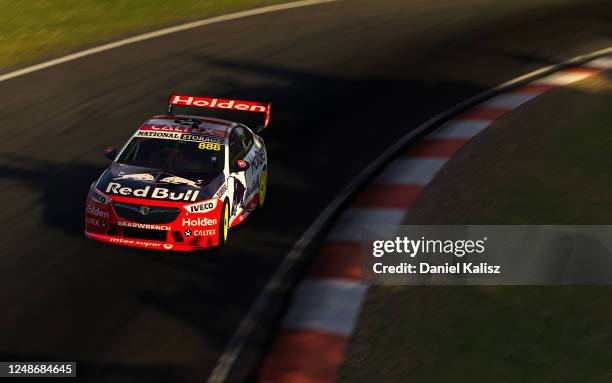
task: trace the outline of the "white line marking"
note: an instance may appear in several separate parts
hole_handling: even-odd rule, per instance
[[[437,139],[469,139],[475,136],[490,125],[494,121],[490,120],[466,119],[453,119],[428,135],[428,138]]]
[[[407,209],[401,208],[348,208],[340,216],[327,238],[328,241],[361,241],[362,226],[373,225],[400,225],[407,213]]]
[[[583,72],[575,71],[561,71],[532,82],[533,85],[544,85],[565,86],[570,84],[584,79],[596,74],[588,71]]]
[[[386,168],[373,182],[377,184],[390,184],[413,185],[424,185],[430,182],[448,160],[444,158],[398,158],[386,167]]]
[[[513,109],[538,96],[538,94],[530,93],[521,93],[515,92],[514,94],[513,92],[502,94],[497,96],[482,104],[481,107],[507,108]]]
[[[606,57],[602,57],[588,62],[583,65],[583,66],[591,68],[599,69],[603,70],[612,69],[612,56],[608,56]]]
[[[362,285],[360,281],[352,281],[329,279],[306,279],[298,287],[292,299],[291,305],[282,323],[282,328],[293,329],[305,329],[326,332],[348,337],[354,329],[362,301],[367,290],[367,286]]]
[[[166,28],[160,30],[142,34],[95,47],[77,52],[48,61],[0,75],[0,82],[21,76],[64,63],[113,49],[143,41],[183,31],[217,23],[248,17],[261,14],[332,2],[340,0],[304,0],[262,7],[243,11],[200,20]]]

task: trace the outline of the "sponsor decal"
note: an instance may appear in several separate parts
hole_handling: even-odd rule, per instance
[[[251,161],[251,169],[252,167],[254,173],[261,166],[265,163],[265,152],[263,148],[264,147],[257,147],[256,151],[255,152],[254,157]]]
[[[225,129],[217,130],[201,124],[204,122],[197,119],[187,118],[178,118],[172,123],[167,120],[150,120],[138,129],[145,131],[149,130],[158,131],[166,131],[182,133],[188,133],[200,135],[206,135],[213,136],[221,132],[224,137]]]
[[[191,126],[178,125],[174,124],[158,124],[156,125],[149,125],[147,129],[146,128],[143,130],[148,130],[167,131],[186,133],[191,132],[194,130]]]
[[[259,192],[260,182],[259,178],[258,176],[254,176],[253,181],[247,188],[245,195],[245,198],[248,198],[254,194]],[[245,203],[246,205],[246,201],[242,201]]]
[[[108,204],[111,200],[112,199],[108,197],[100,192],[96,189],[93,189],[91,195],[92,200],[97,203],[102,204]]]
[[[137,223],[125,221],[118,221],[117,225],[124,227],[136,228],[140,229],[155,230],[169,231],[171,229],[170,226],[166,225],[147,224]]]
[[[136,132],[135,137],[156,138],[166,139],[179,140],[181,139],[181,133],[175,132],[166,132],[150,130],[140,130]]]
[[[108,219],[110,216],[109,212],[101,209],[95,206],[91,205],[87,207],[87,213],[94,216],[105,219]]]
[[[181,139],[181,140],[186,141],[205,142],[210,143],[223,144],[224,140],[222,137],[203,135],[186,134],[182,134]]]
[[[223,183],[223,184],[218,190],[215,194],[215,197],[220,198],[222,198],[225,193],[226,193],[227,189],[227,183]]]
[[[179,184],[183,184],[188,185],[195,188],[200,188],[199,184],[201,183],[201,180],[195,181],[175,176],[171,176],[163,178],[159,181],[164,183]]]
[[[131,174],[119,173],[118,177],[113,178],[113,180],[130,180],[148,182],[155,182],[155,176],[151,174],[145,173],[139,173]],[[171,175],[160,179],[159,182],[164,183],[179,184],[183,184],[191,186],[195,188],[200,188],[199,184],[201,183],[201,180],[195,181]]]
[[[207,229],[205,230],[194,230],[193,233],[194,236],[209,236],[217,234],[215,229]]]
[[[103,228],[107,226],[106,225],[105,221],[102,221],[96,218],[93,218],[89,217],[86,219],[86,223],[90,225],[101,227]]]
[[[163,246],[165,249],[169,249],[168,250],[173,248],[173,244],[172,244],[167,243],[163,244]]]
[[[203,201],[193,204],[183,206],[188,212],[193,213],[207,213],[215,209],[217,205],[217,199],[212,199],[204,201]]]
[[[215,136],[216,131],[212,129],[208,129],[204,127],[195,127],[189,126],[165,124],[167,125],[144,125],[136,132],[135,137],[156,138],[176,140],[200,142],[207,142],[223,144],[224,140],[224,137]]]
[[[143,188],[132,188],[123,186],[119,183],[109,182],[105,190],[106,193],[110,193],[118,195],[137,197],[144,198],[180,201],[195,201],[199,193],[199,190],[188,190],[185,192],[172,192],[166,188],[158,187],[152,188],[150,185]]]
[[[217,220],[218,219],[214,218],[213,219],[204,217],[205,218],[195,218],[197,219],[183,218],[182,221],[182,226],[210,226],[217,225]]]
[[[208,236],[215,235],[216,233],[216,229],[195,230],[193,230],[193,231],[189,229],[188,229],[184,231],[185,237],[188,238],[192,236]]]
[[[163,243],[138,240],[120,238],[116,237],[111,237],[109,240],[110,243],[116,243],[130,245],[135,245],[145,247],[153,247],[158,248],[162,246],[162,244]],[[164,244],[165,248],[167,244]],[[170,245],[171,249],[172,245]]]
[[[153,182],[155,181],[155,177],[153,175],[146,173],[127,174],[123,173],[119,173],[118,177],[113,178],[113,180],[133,180],[138,181]]]
[[[267,108],[266,104],[257,102],[222,99],[175,95],[172,99],[170,103],[176,105],[191,106],[224,109],[230,109],[243,111],[260,112],[266,112]]]

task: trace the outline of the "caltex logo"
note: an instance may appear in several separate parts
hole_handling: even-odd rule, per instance
[[[185,237],[190,237],[192,235],[192,231],[188,229],[184,231]]]

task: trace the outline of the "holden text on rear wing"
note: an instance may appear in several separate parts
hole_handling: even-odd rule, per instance
[[[265,113],[265,118],[264,127],[268,126],[270,119],[270,115],[271,103],[265,103],[252,101],[248,101],[224,99],[182,95],[177,95],[173,94],[170,98],[168,106],[168,113],[172,114],[174,105],[193,107],[197,107],[232,110],[251,112],[256,112]]]

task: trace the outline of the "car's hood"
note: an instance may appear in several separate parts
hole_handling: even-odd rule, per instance
[[[211,174],[206,174],[191,172],[178,172],[147,168],[121,164],[114,162],[104,173],[98,181],[96,187],[99,191],[110,196],[119,196],[181,202],[192,202],[211,198],[223,183],[224,179],[223,173]]]

